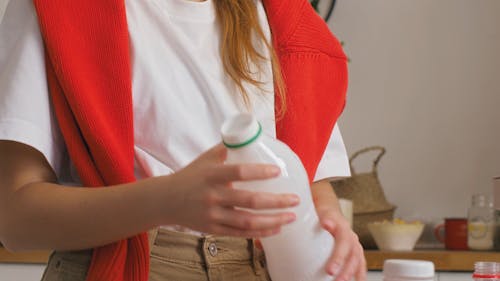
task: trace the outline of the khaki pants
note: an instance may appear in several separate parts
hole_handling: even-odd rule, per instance
[[[265,266],[265,259],[262,251],[256,248],[252,240],[239,238],[213,236],[199,237],[182,233],[159,229],[151,249],[151,255],[149,281],[262,281],[271,281]],[[84,251],[54,252],[51,257],[41,281],[85,281],[86,275],[91,259],[91,250]]]

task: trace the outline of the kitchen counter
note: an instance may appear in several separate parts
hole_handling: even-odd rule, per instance
[[[372,250],[366,250],[365,255],[367,262],[368,270],[382,270],[384,260],[389,259],[419,259],[433,261],[437,271],[473,271],[474,262],[479,261],[500,261],[500,252],[463,251],[428,250],[419,250],[407,252],[395,252]],[[34,263],[42,264],[47,262],[50,252],[46,251],[40,251],[20,253],[13,254],[0,247],[0,263]]]
[[[406,252],[396,252],[372,250],[365,250],[365,255],[367,262],[368,270],[382,270],[384,260],[389,259],[416,259],[432,261],[435,265],[436,271],[468,271],[470,272],[474,270],[474,263],[477,261],[489,261],[500,262],[500,252],[484,251],[457,251],[435,250],[418,250]]]
[[[9,252],[4,248],[0,246],[0,263],[27,263],[42,264],[47,263],[50,252],[46,251],[37,251],[17,253],[13,253]]]

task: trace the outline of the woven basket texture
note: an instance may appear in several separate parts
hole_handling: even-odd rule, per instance
[[[353,229],[359,237],[361,243],[365,249],[375,249],[376,245],[367,227],[367,223],[378,221],[389,220],[393,219],[396,206],[388,202],[378,176],[377,167],[380,160],[385,153],[385,148],[378,146],[371,146],[358,151],[350,157],[350,162],[352,177],[332,182],[335,192],[339,198],[351,199],[353,203]],[[359,156],[370,151],[378,151],[379,153],[373,163],[372,171],[364,173],[357,173],[353,167],[353,160]]]

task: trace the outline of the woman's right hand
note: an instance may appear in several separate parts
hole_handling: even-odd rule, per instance
[[[280,172],[279,168],[273,165],[259,164],[251,164],[229,165],[223,164],[228,150],[221,144],[205,152],[185,168],[170,176],[168,205],[164,206],[175,224],[185,226],[198,231],[219,235],[249,237],[263,237],[277,234],[282,226],[295,221],[295,214],[291,212],[280,212],[272,214],[257,214],[240,208],[257,210],[286,208],[296,206],[299,202],[298,196],[294,194],[278,194],[246,191],[234,189],[231,182],[269,179],[278,176]]]

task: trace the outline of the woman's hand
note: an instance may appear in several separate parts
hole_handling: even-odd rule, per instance
[[[312,185],[313,195],[317,213],[321,224],[325,230],[331,233],[335,240],[335,245],[334,250],[327,264],[326,269],[329,274],[335,276],[335,281],[348,281],[354,276],[356,281],[366,281],[366,276],[367,268],[362,246],[359,242],[358,237],[353,231],[348,222],[342,214],[338,205],[338,201],[328,181],[315,183]]]
[[[194,230],[221,235],[248,237],[263,237],[277,234],[282,226],[295,221],[295,214],[291,212],[285,212],[274,214],[256,214],[240,208],[257,210],[266,209],[286,208],[296,206],[299,202],[299,197],[293,194],[281,195],[270,193],[260,193],[234,189],[231,182],[269,179],[278,176],[280,172],[279,168],[272,165],[254,164],[226,165],[222,162],[226,159],[226,148],[222,145],[217,145],[199,157],[186,167],[170,177],[168,192],[169,200],[165,212],[170,213],[174,221],[167,222],[188,227]]]

